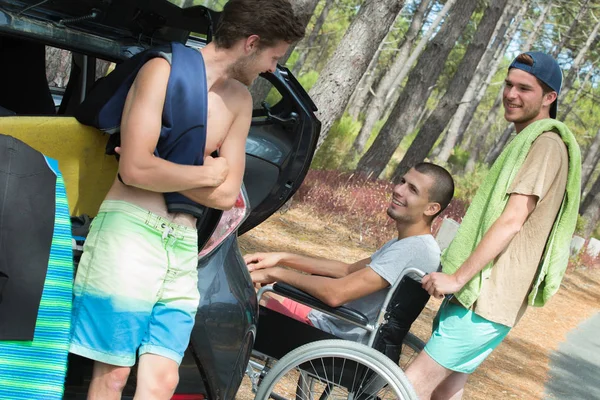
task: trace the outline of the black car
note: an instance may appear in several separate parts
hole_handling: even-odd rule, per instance
[[[202,48],[212,37],[212,30],[219,18],[219,12],[200,6],[185,7],[177,4],[190,1],[145,0],[1,0],[0,5],[0,51],[2,58],[0,69],[0,134],[12,135],[14,126],[27,118],[41,131],[39,136],[27,134],[20,138],[30,146],[58,159],[66,154],[79,161],[79,167],[94,176],[107,175],[96,181],[79,174],[77,181],[77,205],[72,207],[72,213],[86,211],[93,216],[95,207],[103,198],[102,190],[114,177],[114,167],[101,168],[106,137],[98,136],[101,155],[77,154],[79,135],[45,137],[39,118],[51,125],[56,120],[79,129],[71,116],[95,83],[98,60],[118,63],[150,47],[175,41]],[[213,232],[199,238],[201,251],[198,267],[201,299],[189,348],[180,369],[180,381],[174,399],[232,399],[239,388],[255,338],[258,307],[254,289],[237,244],[237,236],[257,226],[281,207],[300,186],[310,165],[320,130],[320,124],[314,114],[316,108],[308,95],[287,68],[279,66],[274,74],[264,74],[259,78],[269,81],[277,101],[254,110],[252,124],[246,147],[246,168],[242,191],[234,208],[226,212],[211,210],[202,232]],[[64,89],[49,87],[45,74],[44,45],[69,50],[73,56],[69,82]],[[84,398],[91,374],[91,361],[70,355],[65,398]],[[134,389],[134,382],[125,389],[124,397],[132,396]],[[87,210],[79,207],[88,203]]]

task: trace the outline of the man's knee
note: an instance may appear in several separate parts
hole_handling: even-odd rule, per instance
[[[165,371],[156,371],[152,375],[145,374],[144,376],[138,375],[138,386],[141,385],[145,388],[145,390],[157,396],[159,396],[164,393],[169,394],[174,392],[179,382],[179,377],[178,370],[169,369]]]
[[[108,390],[110,392],[121,393],[127,382],[131,369],[128,367],[122,367],[106,364],[99,362],[95,362],[94,367],[93,379],[102,386],[104,390]]]
[[[178,365],[175,361],[168,359],[164,357],[152,354],[144,354],[140,359],[137,378],[138,378],[137,386],[139,393],[144,393],[151,398],[170,398],[170,394],[174,392],[179,382]]]

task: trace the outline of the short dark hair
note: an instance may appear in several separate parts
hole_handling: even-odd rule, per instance
[[[215,32],[214,41],[217,47],[230,48],[240,39],[255,35],[259,36],[259,46],[263,48],[273,46],[282,41],[293,43],[302,39],[305,33],[305,24],[295,13],[290,2],[286,0],[229,0],[225,5]]]
[[[441,207],[440,211],[432,217],[435,218],[448,206],[452,199],[454,194],[454,181],[450,173],[444,168],[435,164],[427,162],[423,162],[415,165],[413,168],[420,173],[430,176],[434,179],[434,185],[429,190],[429,201],[438,203]]]
[[[534,61],[532,57],[528,54],[526,53],[520,53],[514,60],[530,66],[534,66]],[[538,83],[539,83],[543,90],[543,94],[546,94],[555,91],[555,90],[551,88],[545,83],[539,79],[540,78],[535,77]]]

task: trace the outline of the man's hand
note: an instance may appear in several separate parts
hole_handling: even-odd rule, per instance
[[[454,275],[450,275],[440,272],[434,272],[425,276],[422,280],[422,287],[432,296],[436,298],[443,298],[447,294],[452,294],[458,292],[463,286],[463,284],[459,283],[457,279]]]
[[[258,270],[251,272],[251,278],[253,283],[263,285],[270,284],[276,282],[274,276],[276,272],[280,267],[271,268],[262,270]]]
[[[214,186],[218,186],[222,184],[228,176],[229,170],[229,165],[224,157],[218,157],[214,158],[211,156],[206,156],[204,160],[204,167],[210,167],[212,171],[212,175],[215,180]]]
[[[282,257],[281,253],[252,253],[244,256],[244,260],[250,272],[255,271],[262,269],[274,267],[281,262]]]

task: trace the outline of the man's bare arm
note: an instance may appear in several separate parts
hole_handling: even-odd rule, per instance
[[[332,307],[338,307],[348,302],[371,294],[389,286],[388,282],[370,268],[363,268],[341,278],[335,278],[303,274],[299,272],[287,269],[277,267],[255,271],[250,274],[254,283],[261,283],[284,282],[289,284],[312,295]]]
[[[262,269],[275,267],[277,265],[284,265],[299,271],[311,274],[337,278],[341,278],[361,269],[365,268],[371,259],[367,258],[352,264],[345,263],[340,261],[282,252],[276,252],[272,253],[255,253],[244,256],[244,259],[250,271],[253,271]]]
[[[155,192],[175,192],[200,187],[215,187],[223,183],[228,174],[228,165],[224,158],[216,158],[204,166],[193,166],[176,164],[154,156],[154,152],[160,135],[162,114],[166,93],[170,69],[169,63],[161,58],[156,58],[147,62],[140,70],[128,94],[124,108],[121,129],[121,142],[119,168],[119,172],[124,182],[128,185]]]
[[[230,209],[234,205],[240,190],[243,178],[245,166],[245,146],[248,133],[250,128],[252,115],[252,100],[250,94],[245,87],[236,96],[237,107],[238,111],[236,116],[220,148],[220,156],[226,160],[229,167],[229,172],[224,182],[216,187],[197,188],[183,191],[181,193],[196,202],[210,207],[225,210]]]
[[[520,230],[527,219],[536,206],[538,197],[533,195],[524,195],[513,193],[500,217],[493,223],[473,252],[458,270],[452,275],[441,273],[432,273],[423,278],[423,286],[430,294],[439,298],[446,294],[457,292],[471,279],[489,263],[508,247],[509,243]]]

